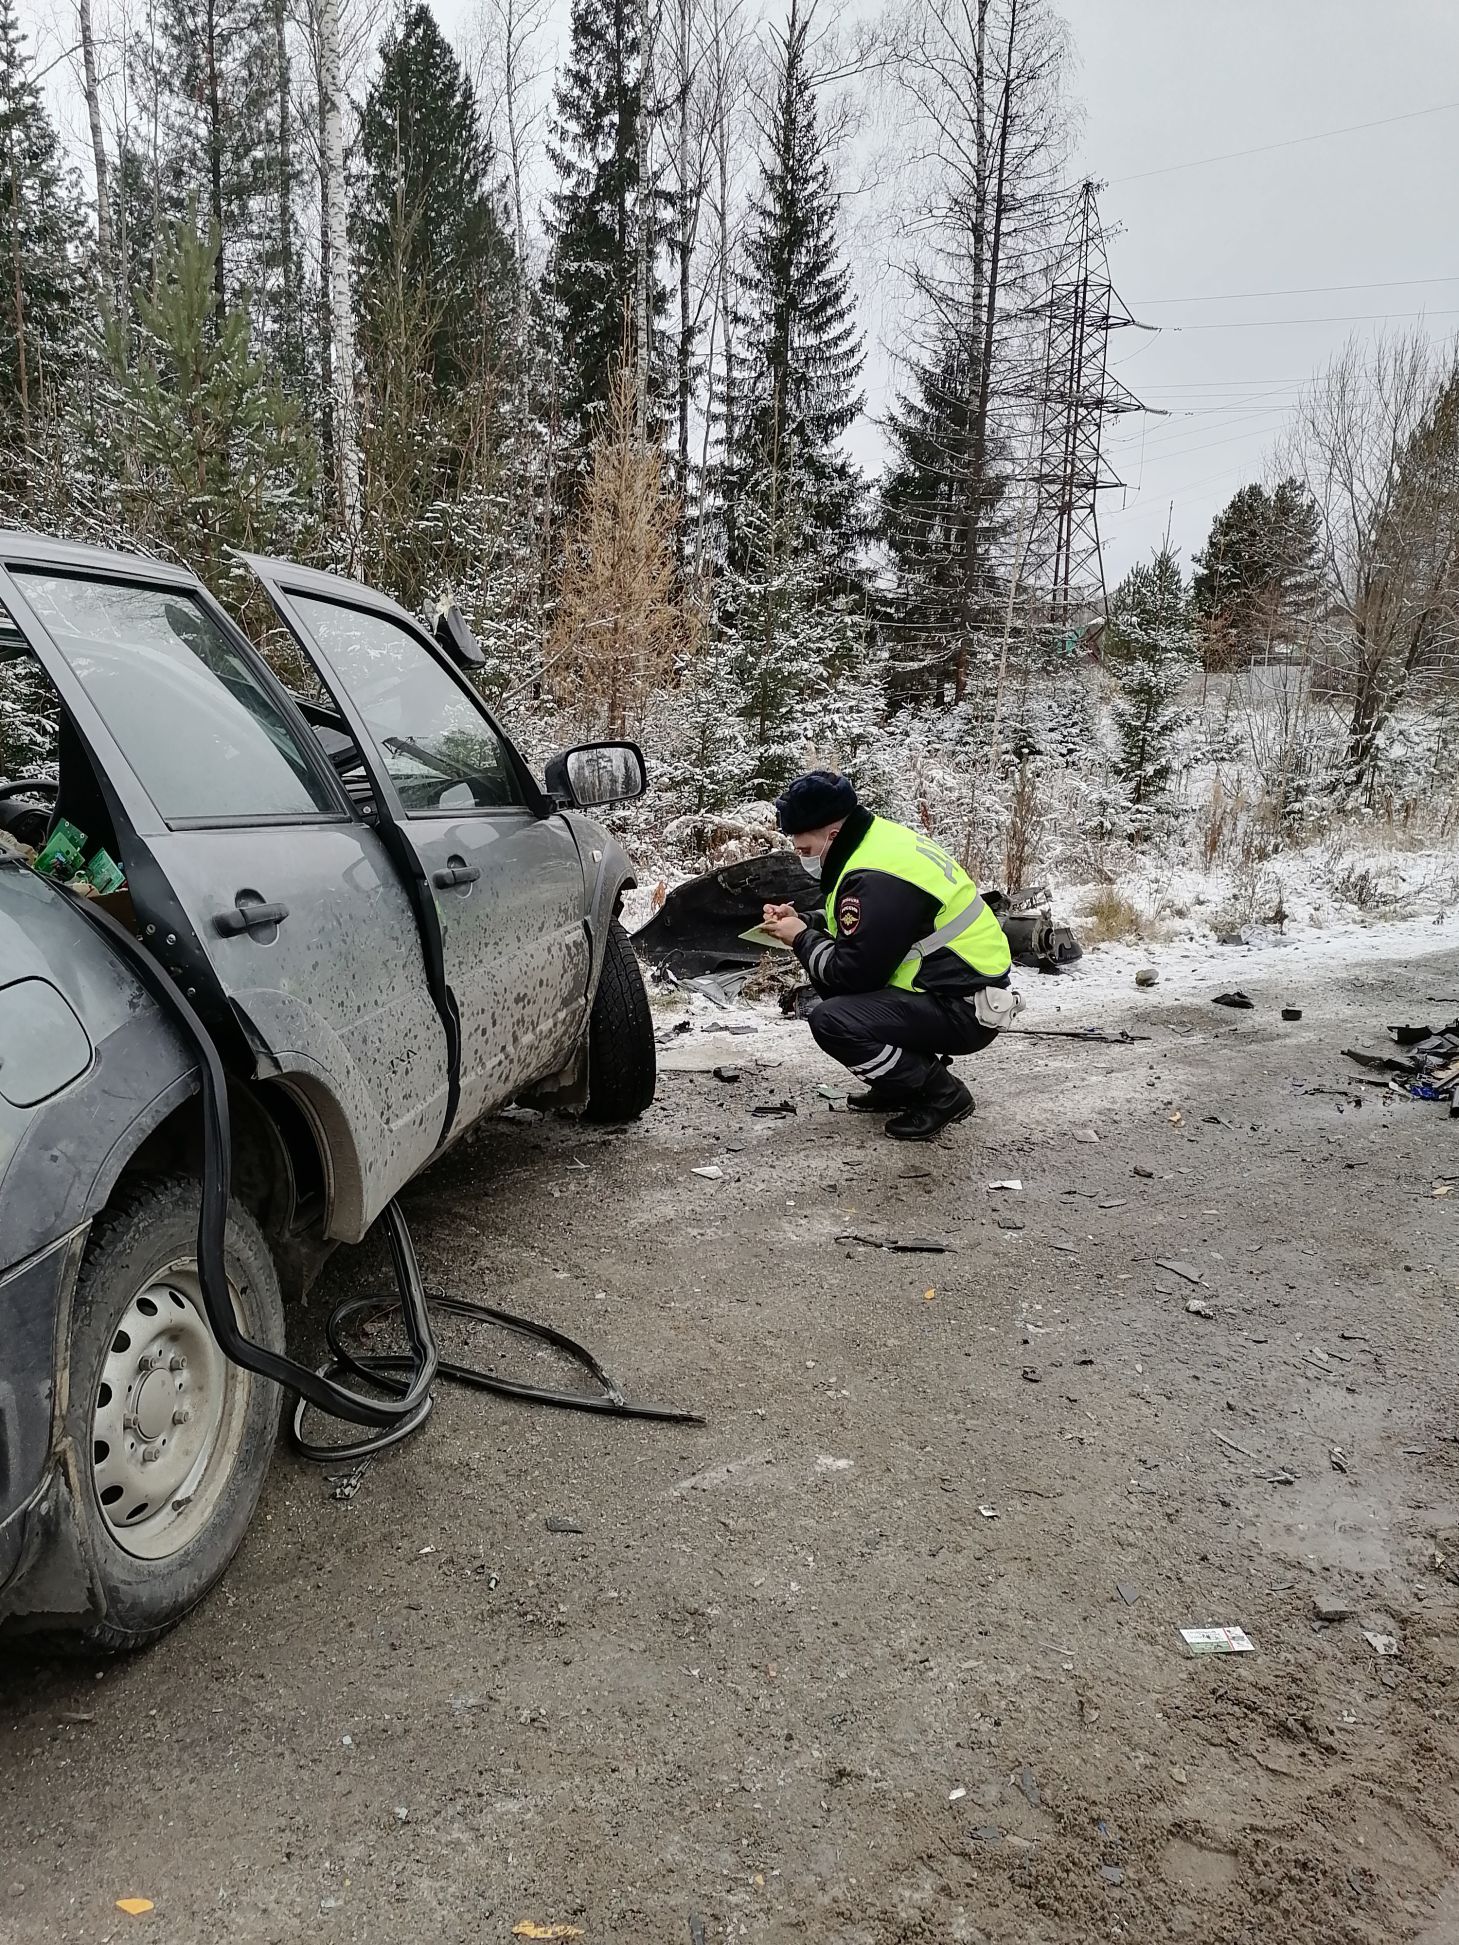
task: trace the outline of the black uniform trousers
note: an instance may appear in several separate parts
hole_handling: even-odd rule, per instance
[[[809,1026],[818,1046],[863,1081],[894,1100],[918,1100],[941,1080],[941,1057],[982,1052],[997,1036],[996,1030],[985,1027],[976,1018],[971,996],[912,992],[890,987],[872,992],[823,998],[809,1012]]]

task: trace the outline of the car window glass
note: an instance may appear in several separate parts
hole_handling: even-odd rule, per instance
[[[188,593],[14,569],[23,590],[161,815],[169,822],[333,814],[337,807],[307,759],[274,699],[222,629]]]
[[[392,619],[334,602],[295,594],[290,599],[360,713],[407,811],[455,811],[523,805],[524,799],[511,756],[485,716],[411,633]]]

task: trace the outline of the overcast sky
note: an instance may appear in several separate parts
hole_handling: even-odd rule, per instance
[[[1105,452],[1126,487],[1101,498],[1109,583],[1170,530],[1187,563],[1232,490],[1257,476],[1295,392],[1352,334],[1409,328],[1419,312],[1435,337],[1452,338],[1459,326],[1459,0],[1061,0],[1078,56],[1068,91],[1083,107],[1076,171],[1106,183],[1101,199],[1114,286],[1139,320],[1160,326],[1158,334],[1126,329],[1112,341],[1112,372],[1166,418],[1132,415],[1109,427]],[[868,418],[852,439],[859,458],[874,467],[883,449],[874,421],[888,400],[894,292],[877,272],[897,243],[877,236],[875,216],[858,225],[851,246],[866,300]],[[22,17],[50,62],[71,20],[71,0],[21,0]],[[83,160],[80,107],[59,72],[47,87]],[[435,0],[441,25],[461,46],[477,0]],[[1262,153],[1203,163],[1202,159],[1285,142]],[[875,0],[855,0],[863,17]]]

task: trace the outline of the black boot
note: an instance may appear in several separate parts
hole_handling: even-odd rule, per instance
[[[846,1105],[850,1111],[869,1114],[880,1113],[887,1114],[894,1113],[907,1105],[906,1095],[896,1094],[872,1086],[863,1091],[849,1094]]]
[[[973,1112],[974,1098],[963,1082],[944,1068],[934,1076],[920,1099],[887,1122],[885,1132],[895,1139],[927,1141],[934,1138],[946,1127],[961,1120]]]

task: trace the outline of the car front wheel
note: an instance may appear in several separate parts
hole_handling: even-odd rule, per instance
[[[274,1449],[281,1402],[277,1387],[226,1360],[204,1313],[196,1250],[200,1188],[195,1180],[181,1177],[146,1181],[124,1191],[95,1224],[78,1279],[71,1343],[68,1427],[78,1452],[83,1521],[104,1612],[81,1627],[81,1644],[110,1651],[140,1647],[180,1620],[216,1582],[234,1555],[254,1513]],[[262,1232],[240,1204],[229,1203],[224,1257],[234,1311],[246,1336],[276,1351],[284,1347],[283,1307],[276,1270]]]
[[[651,1014],[639,962],[625,929],[615,920],[607,937],[604,963],[590,1019],[587,1118],[600,1122],[621,1122],[639,1118],[653,1102],[656,1083],[656,1051]]]

